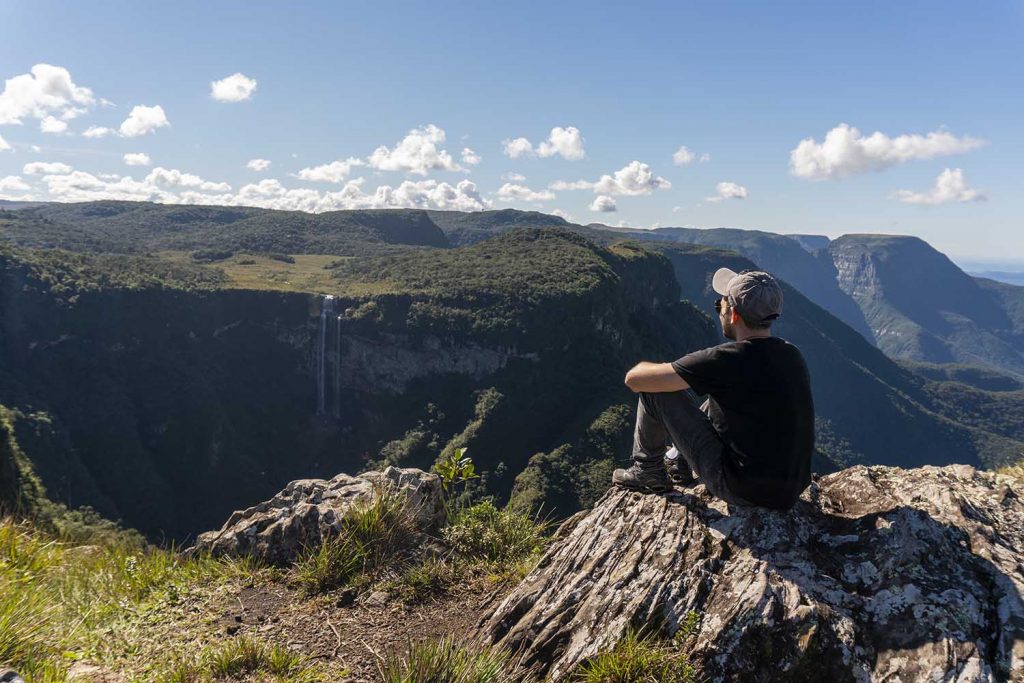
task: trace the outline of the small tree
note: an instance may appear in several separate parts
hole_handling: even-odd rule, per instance
[[[451,517],[452,510],[450,504],[455,497],[455,487],[460,484],[464,484],[470,480],[480,478],[471,459],[464,454],[468,449],[463,447],[452,450],[438,462],[434,465],[434,471],[440,476],[443,494],[443,500],[447,518]]]

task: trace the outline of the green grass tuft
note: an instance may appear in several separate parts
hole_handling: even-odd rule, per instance
[[[309,549],[296,563],[293,572],[295,580],[306,594],[322,593],[347,585],[357,578],[368,575],[408,546],[415,532],[415,526],[403,497],[394,495],[379,495],[368,505],[351,507],[342,518],[338,534],[324,539],[317,547]]]
[[[460,644],[455,637],[450,636],[434,641],[409,642],[404,653],[385,656],[378,663],[378,672],[383,683],[515,683],[527,683],[534,680],[528,673],[516,667],[505,651],[474,645]]]
[[[630,630],[612,650],[598,655],[580,665],[574,674],[573,680],[582,683],[693,683],[696,679],[695,671],[679,644],[681,637],[668,641],[650,636],[643,636]],[[691,627],[684,623],[678,635],[683,636]],[[694,621],[688,616],[687,623]]]
[[[278,645],[268,644],[248,638],[239,638],[205,648],[194,661],[178,660],[169,665],[157,679],[158,683],[204,683],[227,680],[273,680],[282,683],[312,683],[323,680],[323,676],[316,666],[309,664],[304,657]]]

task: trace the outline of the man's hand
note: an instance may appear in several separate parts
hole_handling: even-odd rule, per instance
[[[625,378],[625,384],[634,392],[656,393],[682,391],[689,388],[688,383],[679,376],[670,363],[653,363],[644,361],[638,364],[629,371]]]

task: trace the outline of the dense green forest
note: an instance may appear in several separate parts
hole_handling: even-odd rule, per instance
[[[153,536],[183,537],[220,524],[226,514],[275,493],[289,479],[349,472],[386,463],[430,467],[441,454],[465,446],[483,474],[474,491],[561,516],[589,504],[607,488],[611,470],[628,459],[636,398],[621,384],[625,371],[639,360],[667,361],[722,340],[711,306],[710,274],[721,265],[742,269],[755,264],[735,251],[673,239],[637,242],[634,235],[569,224],[556,217],[512,211],[473,213],[411,211],[339,212],[317,216],[247,209],[100,202],[74,205],[48,205],[0,214],[0,296],[0,403],[7,406],[10,429],[52,499],[74,506],[89,505]],[[972,366],[897,364],[842,320],[786,284],[786,308],[775,332],[800,346],[810,366],[818,418],[815,466],[819,472],[858,462],[904,465],[958,462],[993,466],[1014,461],[1024,452],[1023,395],[1014,377]],[[316,391],[327,384],[322,413]]]

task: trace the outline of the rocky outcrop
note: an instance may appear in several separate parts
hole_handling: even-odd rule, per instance
[[[444,518],[441,482],[437,475],[411,468],[389,467],[383,471],[374,471],[355,476],[340,474],[330,480],[308,479],[293,481],[271,499],[242,511],[235,511],[220,530],[201,534],[189,553],[209,552],[214,555],[251,556],[277,565],[293,561],[305,548],[317,546],[323,537],[338,532],[345,512],[356,505],[365,505],[382,495],[399,495],[405,497],[417,528],[424,531],[435,529]]]
[[[568,520],[539,564],[482,625],[487,640],[520,652],[524,662],[561,681],[584,659],[612,647],[628,628],[649,628],[671,636],[691,611],[700,621],[688,644],[698,669],[708,681],[1024,681],[1024,490],[1016,480],[964,466],[907,470],[883,467],[856,467],[816,480],[793,509],[786,513],[753,508],[735,510],[708,496],[700,486],[660,496],[613,489],[591,510]]]

